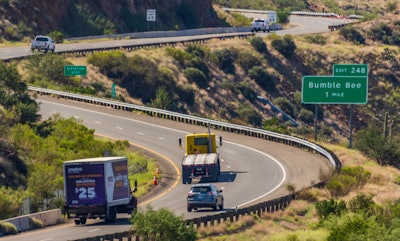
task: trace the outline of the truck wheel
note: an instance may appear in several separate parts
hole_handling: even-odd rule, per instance
[[[80,225],[81,223],[82,222],[78,219],[75,219],[74,221],[76,225]]]
[[[109,210],[109,216],[104,220],[108,223],[115,223],[116,219],[116,207],[111,207]]]
[[[213,209],[215,212],[218,208],[218,201],[215,201],[215,203],[213,207]]]
[[[80,218],[80,223],[84,225],[86,224],[87,219],[85,218]]]
[[[189,212],[193,211],[192,210],[192,209],[189,205],[187,208],[188,213]]]

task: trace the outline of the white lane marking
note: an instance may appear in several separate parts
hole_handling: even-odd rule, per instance
[[[264,197],[268,195],[276,190],[282,186],[287,177],[287,174],[285,169],[283,166],[277,159],[270,155],[259,150],[255,149],[251,147],[245,146],[240,144],[229,142],[230,143],[234,145],[237,145],[251,150],[255,152],[257,152],[269,158],[277,164],[280,168],[283,174],[283,177],[278,185],[277,184],[274,188],[262,195],[242,204],[236,206],[239,207],[244,206],[255,201]]]
[[[141,132],[137,132],[137,134],[142,135],[143,135],[145,134]]]
[[[238,205],[237,207],[243,206],[254,201],[264,197],[268,195],[276,190],[282,186],[287,177],[287,174],[285,169],[281,163],[270,155],[268,154],[253,148],[239,144],[228,141],[224,141],[233,145],[235,145],[240,146],[262,154],[266,156],[275,162],[280,167],[283,174],[283,177],[279,184],[274,188],[268,192],[252,200],[242,204]],[[90,110],[78,107],[71,106],[58,103],[56,103],[48,101],[40,100],[42,102],[46,102],[51,104],[55,104],[66,107],[81,110],[87,112],[94,113],[106,116],[123,119],[126,120],[140,123],[155,127],[182,133],[188,133],[185,131],[183,131],[171,128],[161,126],[142,121],[135,120],[130,118],[122,117],[95,111]],[[140,134],[140,132],[137,133]]]
[[[123,130],[123,128],[121,127],[116,127],[116,129]]]
[[[88,231],[89,232],[95,232],[100,230],[98,227],[97,229],[93,229]]]
[[[228,169],[232,167],[228,166],[230,165],[226,166]]]
[[[96,124],[101,124],[101,122],[99,121],[95,121]]]
[[[164,140],[166,139],[162,137],[158,137],[159,140]]]
[[[54,238],[49,238],[40,240],[38,241],[47,241],[54,240]]]
[[[81,118],[79,116],[75,116],[72,118],[79,119]]]

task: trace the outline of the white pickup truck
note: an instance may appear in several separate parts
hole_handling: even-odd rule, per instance
[[[250,27],[252,32],[256,32],[260,31],[267,32],[265,31],[269,32],[270,31],[269,27],[269,23],[268,20],[262,19],[255,19],[251,24],[251,26]]]
[[[51,51],[54,53],[55,49],[55,43],[52,39],[51,37],[45,36],[36,36],[34,40],[32,41],[31,46],[31,50],[32,52],[35,50],[47,52],[50,50]]]

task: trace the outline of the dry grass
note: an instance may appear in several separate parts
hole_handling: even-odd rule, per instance
[[[220,227],[226,227],[227,229],[218,231],[218,236],[211,236],[198,240],[203,241],[254,241],[283,241],[290,240],[303,241],[314,240],[312,241],[326,240],[329,231],[321,229],[313,229],[318,220],[313,202],[309,202],[306,200],[294,200],[287,209],[271,213],[264,213],[259,219],[246,229],[240,229],[235,233],[228,236],[228,227],[241,226],[238,224],[233,224],[227,225],[221,224]],[[400,170],[392,167],[382,167],[364,156],[356,150],[334,145],[323,143],[320,144],[333,151],[341,160],[344,166],[361,166],[371,173],[371,178],[367,184],[360,189],[356,190],[341,198],[343,200],[348,201],[359,193],[369,194],[373,195],[373,201],[378,204],[383,204],[388,201],[394,201],[399,199],[400,185],[395,184],[399,181]],[[300,193],[299,197],[312,195],[321,200],[330,198],[330,194],[326,189],[310,188]],[[202,233],[207,233],[207,228],[203,228]]]

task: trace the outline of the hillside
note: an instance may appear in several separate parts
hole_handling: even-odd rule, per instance
[[[166,88],[170,96],[171,105],[161,107],[175,111],[247,125],[263,126],[263,122],[275,117],[281,120],[281,124],[291,126],[277,113],[273,111],[271,106],[260,101],[256,96],[261,96],[277,106],[304,126],[292,129],[294,132],[312,139],[313,132],[310,128],[314,123],[314,105],[301,104],[300,94],[302,75],[331,75],[334,63],[358,63],[369,64],[369,96],[367,105],[353,105],[353,113],[352,124],[355,131],[361,129],[374,121],[381,126],[386,111],[393,122],[397,122],[398,108],[394,99],[399,91],[398,86],[400,80],[398,43],[394,42],[390,44],[385,40],[372,39],[371,32],[386,28],[393,30],[392,36],[397,36],[399,24],[395,15],[387,15],[376,20],[353,25],[352,29],[365,38],[365,44],[353,43],[337,31],[309,36],[292,36],[296,48],[292,56],[286,57],[276,49],[273,43],[279,37],[273,34],[263,40],[267,46],[265,51],[257,51],[252,44],[252,39],[242,40],[237,39],[224,41],[214,40],[198,48],[204,53],[198,58],[189,57],[193,46],[178,45],[172,50],[167,48],[139,50],[125,53],[127,59],[134,59],[152,66],[162,72],[166,70],[171,75],[168,79],[173,87]],[[163,84],[161,79],[149,86],[144,81],[136,84],[148,89],[147,95],[138,95],[138,89],[130,84],[132,80],[117,77],[109,72],[122,70],[108,70],[82,58],[67,59],[75,64],[89,65],[89,75],[83,81],[86,87],[91,88],[95,82],[101,82],[105,90],[101,94],[108,97],[112,81],[117,84],[117,91],[123,100],[150,106],[156,97],[156,89]],[[349,134],[349,105],[319,105],[320,138],[332,141],[345,141]],[[192,67],[205,68],[207,73],[207,84],[201,85],[185,76],[185,70]],[[232,69],[225,69],[216,59],[221,54],[232,59]],[[185,95],[188,91],[194,95],[194,102],[189,101]],[[179,61],[174,55],[188,55]],[[156,73],[150,70],[149,77]],[[272,130],[280,127],[272,126]],[[142,69],[137,71],[148,72]],[[136,73],[130,78],[135,78]]]
[[[60,32],[67,37],[98,35],[113,33],[119,33],[155,30],[188,29],[220,26],[224,22],[220,21],[212,7],[211,0],[198,1],[192,0],[181,0],[161,1],[141,0],[137,1],[129,0],[117,0],[112,2],[104,0],[88,0],[84,1],[62,0],[46,1],[29,0],[25,1],[2,1],[0,4],[0,32],[6,40],[15,41],[19,41],[25,38],[30,38],[40,34],[47,34],[54,31]],[[156,9],[156,22],[152,23],[147,22],[146,13],[147,9]]]

